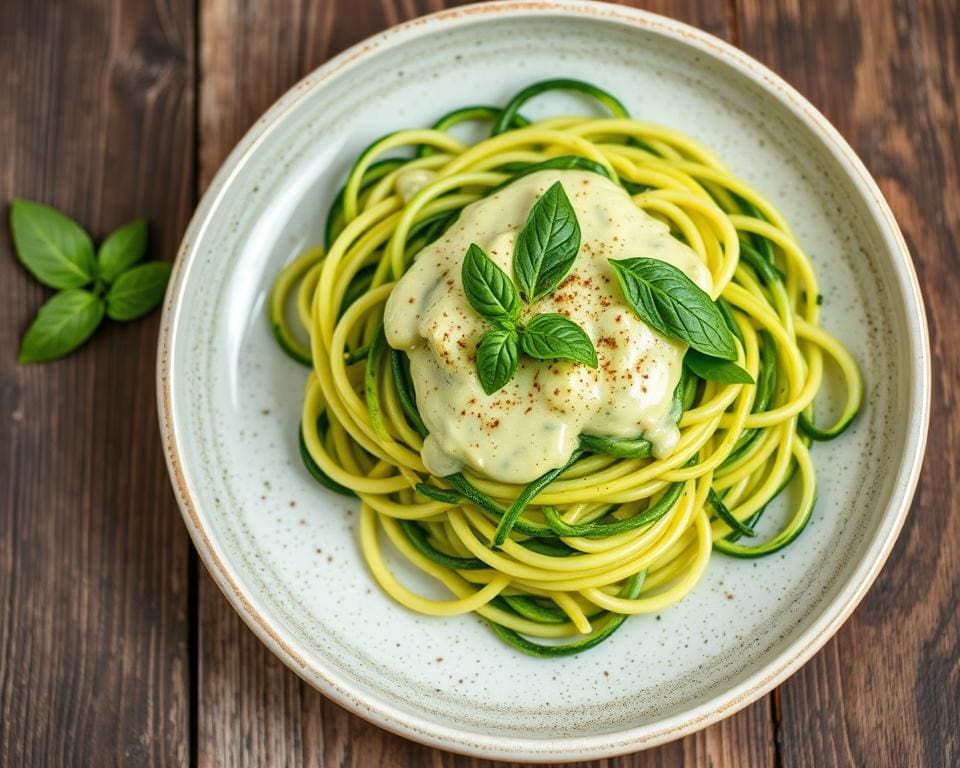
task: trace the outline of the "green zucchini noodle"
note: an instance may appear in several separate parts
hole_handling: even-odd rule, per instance
[[[476,612],[505,641],[525,653],[546,657],[577,653],[604,641],[629,615],[659,612],[680,600],[699,582],[713,550],[736,557],[761,557],[794,541],[809,521],[817,493],[811,442],[835,438],[850,424],[861,406],[863,387],[858,366],[844,346],[820,327],[818,277],[785,220],[769,202],[731,173],[704,147],[674,130],[632,119],[618,99],[589,84],[557,79],[529,86],[503,107],[471,106],[448,113],[432,127],[398,131],[373,142],[356,160],[327,217],[325,242],[304,252],[278,275],[269,300],[270,325],[287,354],[311,367],[302,408],[300,452],[313,477],[330,490],[360,498],[362,552],[375,579],[392,598],[412,610],[437,617]],[[711,273],[718,305],[739,342],[739,364],[756,382],[731,384],[702,380],[686,369],[675,396],[681,440],[669,456],[654,459],[642,434],[631,440],[584,436],[570,461],[523,487],[465,471],[437,478],[426,470],[420,453],[426,431],[419,414],[406,355],[385,344],[382,311],[392,288],[422,248],[438,239],[465,206],[526,174],[549,168],[599,172],[627,190],[636,206],[661,221],[700,257]],[[605,116],[563,116],[532,122],[519,113],[529,99],[550,90],[572,91],[595,101]],[[427,599],[406,588],[387,566],[381,546],[387,541],[401,556],[446,587],[451,599]],[[814,426],[814,401],[824,378],[824,355],[836,362],[847,400],[835,425]],[[784,529],[760,544],[754,530],[766,507],[790,485],[792,510]],[[489,137],[469,146],[447,131],[467,121],[491,126]],[[407,199],[396,189],[399,176],[412,170],[430,171],[428,182]]]

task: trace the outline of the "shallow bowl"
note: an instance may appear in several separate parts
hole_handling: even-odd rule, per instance
[[[197,209],[178,256],[164,311],[158,359],[159,412],[169,469],[187,527],[209,572],[248,625],[294,672],[341,705],[391,731],[441,748],[491,757],[547,761],[595,758],[638,750],[685,735],[745,707],[793,673],[839,628],[876,577],[902,525],[917,480],[926,434],[930,393],[929,350],[921,298],[904,240],[874,181],[842,138],[805,99],[761,64],[704,32],[653,14],[597,3],[510,2],[454,9],[401,25],[349,49],[298,83],[253,126],[224,164]],[[283,356],[268,334],[265,291],[280,268],[306,245],[321,241],[323,214],[357,152],[388,130],[429,124],[449,109],[469,103],[499,103],[533,80],[563,75],[588,79],[620,96],[636,117],[678,128],[710,146],[742,177],[779,205],[812,258],[824,287],[823,324],[849,346],[862,364],[867,387],[864,412],[842,439],[815,446],[819,499],[811,524],[790,549],[759,562],[714,557],[702,582],[681,604],[656,616],[634,617],[610,641],[578,657],[546,661],[523,656],[501,643],[473,616],[438,619],[413,614],[387,599],[366,572],[358,547],[356,508],[314,484],[298,460],[296,434],[306,370]],[[543,97],[524,109],[532,118],[582,109],[584,104],[560,95]]]

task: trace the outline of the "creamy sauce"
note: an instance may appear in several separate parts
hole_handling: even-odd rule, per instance
[[[669,234],[668,227],[639,209],[623,189],[597,174],[578,171],[542,171],[520,179],[495,194],[467,206],[445,235],[421,251],[389,296],[384,318],[387,343],[408,353],[418,408],[429,433],[422,450],[423,463],[434,475],[443,476],[465,468],[501,482],[524,483],[567,462],[582,434],[621,438],[642,436],[651,441],[655,457],[669,455],[680,435],[669,415],[672,394],[679,380],[686,345],[664,337],[645,324],[626,306],[608,260],[641,256],[660,259],[680,269],[707,293],[713,288],[710,273],[696,254]],[[574,207],[581,230],[581,247],[572,270],[554,292],[523,311],[520,322],[539,313],[560,312],[584,328],[597,349],[598,369],[563,361],[539,361],[521,357],[518,371],[505,387],[489,396],[484,393],[475,371],[475,349],[490,325],[471,308],[461,287],[461,262],[469,245],[475,242],[511,276],[514,241],[536,199],[559,179]]]
[[[394,189],[404,202],[407,203],[427,184],[435,179],[436,173],[427,169],[415,169],[404,171],[398,175],[394,183]]]

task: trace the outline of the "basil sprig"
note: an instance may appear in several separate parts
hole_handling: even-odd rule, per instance
[[[58,290],[41,308],[23,337],[19,359],[22,364],[56,359],[71,352],[88,340],[106,315],[115,320],[132,320],[154,309],[162,299],[170,273],[170,264],[163,262],[138,263],[145,257],[147,241],[147,224],[140,218],[108,235],[95,254],[92,239],[77,222],[52,207],[16,198],[10,208],[10,225],[18,260],[40,283]]]
[[[736,342],[720,311],[710,297],[677,268],[661,260],[649,258],[630,258],[621,260],[609,260],[621,288],[626,302],[640,318],[660,333],[687,343],[693,349],[710,357],[731,361],[737,358]]]
[[[482,337],[476,352],[476,371],[482,387],[488,395],[498,391],[512,378],[519,364],[520,352],[537,359],[563,359],[597,368],[598,362],[594,345],[584,330],[563,315],[550,313],[535,316],[525,324],[520,324],[521,301],[530,304],[553,291],[573,266],[580,243],[580,230],[574,210],[561,185],[558,181],[533,206],[524,227],[518,235],[513,257],[513,270],[520,287],[519,291],[510,277],[475,243],[469,246],[462,264],[461,277],[465,294],[473,309],[495,326]]]

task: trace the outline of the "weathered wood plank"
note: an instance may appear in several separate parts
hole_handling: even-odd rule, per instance
[[[863,0],[769,3],[758,0],[740,0],[741,45],[782,74],[822,109],[853,145],[877,179],[896,214],[913,253],[925,295],[933,345],[934,375],[933,416],[924,472],[910,518],[880,578],[854,616],[822,653],[782,687],[779,739],[784,766],[863,765],[958,765],[960,758],[960,524],[956,500],[960,489],[960,416],[957,399],[960,357],[956,296],[960,295],[960,180],[960,110],[954,94],[960,92],[960,9],[955,1],[912,0],[878,3]]]
[[[187,762],[189,732],[187,580],[188,542],[167,480],[156,420],[154,381],[157,316],[125,326],[107,322],[90,344],[63,361],[30,367],[16,364],[20,335],[49,291],[39,286],[15,260],[5,225],[0,240],[0,657],[0,765],[175,765]],[[0,204],[17,195],[50,203],[76,217],[98,237],[140,214],[151,221],[151,258],[172,259],[192,206],[194,8],[189,0],[94,0],[60,5],[11,0],[0,5]]]

